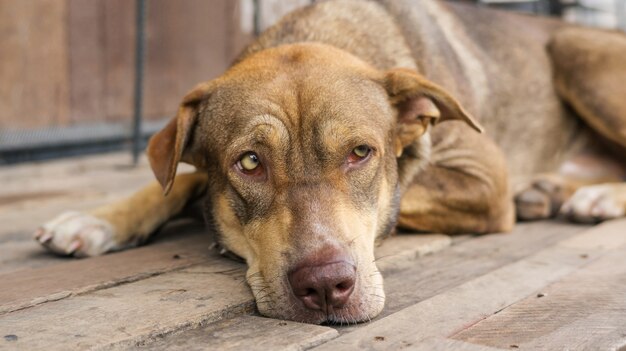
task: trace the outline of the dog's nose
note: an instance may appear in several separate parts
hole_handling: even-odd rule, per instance
[[[301,300],[308,309],[327,312],[343,307],[348,301],[354,289],[356,278],[356,269],[354,265],[344,261],[338,261],[320,265],[301,267],[289,274],[289,282],[296,297]]]

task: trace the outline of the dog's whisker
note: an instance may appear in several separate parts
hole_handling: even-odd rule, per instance
[[[374,263],[382,259],[385,259],[386,258],[399,256],[399,254],[391,254],[387,255],[384,255],[376,258],[371,262]]]

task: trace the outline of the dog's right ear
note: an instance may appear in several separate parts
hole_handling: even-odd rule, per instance
[[[391,102],[398,111],[398,127],[396,145],[396,153],[399,158],[405,147],[412,143],[426,131],[429,124],[433,124],[448,120],[461,120],[477,131],[482,132],[483,128],[446,90],[431,82],[414,70],[402,68],[396,68],[386,72],[383,81]]]
[[[181,161],[189,161],[191,156],[185,154],[194,127],[196,123],[199,103],[209,96],[213,90],[213,84],[209,82],[199,84],[186,95],[180,105],[176,116],[160,131],[151,137],[147,149],[147,153],[151,167],[155,176],[163,188],[165,196],[169,192],[173,184],[176,173],[178,163]]]

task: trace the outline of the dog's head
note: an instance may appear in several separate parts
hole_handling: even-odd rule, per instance
[[[153,170],[166,191],[172,186],[178,161],[188,162],[207,172],[209,180],[206,210],[222,245],[246,260],[248,266],[247,279],[254,293],[259,311],[266,316],[316,323],[327,321],[347,323],[366,320],[378,314],[385,304],[382,278],[376,267],[374,256],[374,239],[390,232],[395,224],[402,189],[428,160],[430,142],[427,129],[431,123],[448,119],[462,119],[479,130],[477,123],[443,90],[411,70],[401,69],[381,72],[346,52],[320,44],[294,44],[264,50],[248,57],[234,66],[221,77],[198,86],[185,97],[174,120],[151,139],[148,152]]]

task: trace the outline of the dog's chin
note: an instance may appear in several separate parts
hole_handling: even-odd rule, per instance
[[[282,309],[272,308],[267,304],[258,304],[258,309],[261,314],[267,317],[286,320],[290,320],[303,323],[315,324],[338,325],[345,325],[356,324],[369,321],[378,315],[382,310],[384,306],[384,301],[376,302],[369,302],[365,303],[358,301],[342,308],[328,312],[308,310],[302,304],[297,301],[292,301],[291,309]]]

